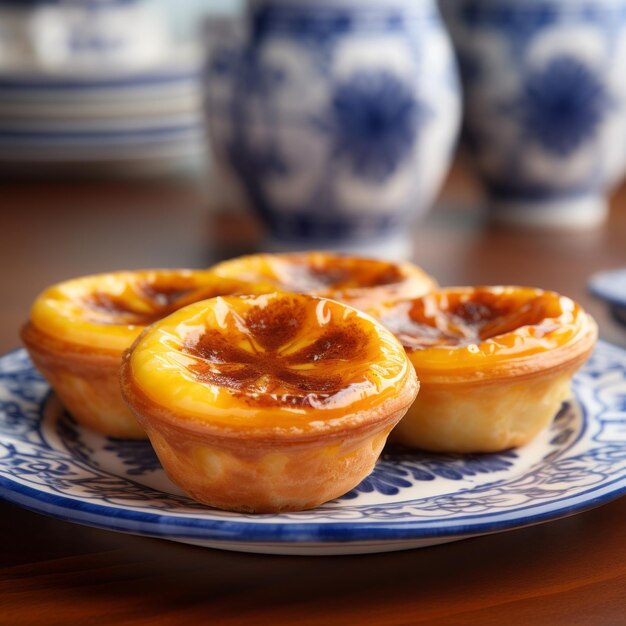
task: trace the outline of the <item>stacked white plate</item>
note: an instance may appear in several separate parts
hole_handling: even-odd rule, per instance
[[[200,63],[197,55],[187,54],[168,62],[132,70],[94,73],[35,71],[16,73],[0,73],[0,169],[20,167],[24,169],[53,166],[102,167],[126,172],[196,165],[203,160],[205,145],[202,118],[202,96]]]

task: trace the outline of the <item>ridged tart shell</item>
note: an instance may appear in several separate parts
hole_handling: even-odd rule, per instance
[[[31,310],[30,320],[22,330],[22,338],[35,365],[49,382],[64,405],[79,422],[101,433],[115,437],[142,438],[146,436],[121,397],[119,386],[119,370],[122,354],[146,326],[188,303],[212,296],[235,293],[258,293],[264,287],[218,277],[208,271],[180,270],[143,270],[94,275],[63,282],[48,288],[36,300]]]
[[[211,269],[221,276],[250,281],[262,281],[271,282],[280,290],[320,296],[340,301],[360,309],[365,310],[376,304],[421,296],[437,286],[436,281],[417,266],[409,262],[399,263],[314,251],[314,252],[279,254],[260,254],[241,257],[220,263]]]
[[[121,373],[123,394],[149,436],[162,463],[172,480],[196,500],[217,507],[237,511],[270,512],[311,508],[347,492],[370,473],[391,429],[400,419],[417,394],[418,382],[404,351],[392,334],[366,315],[335,301],[295,294],[277,293],[268,295],[215,298],[186,307],[148,328],[126,354]]]
[[[570,394],[570,379],[589,356],[597,337],[597,327],[592,318],[570,299],[553,292],[521,287],[466,287],[437,290],[417,299],[380,307],[371,313],[395,334],[404,346],[421,382],[422,388],[418,398],[393,434],[394,440],[413,447],[445,452],[492,452],[522,445],[528,442],[547,425]]]

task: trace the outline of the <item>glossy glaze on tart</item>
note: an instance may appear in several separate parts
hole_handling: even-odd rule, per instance
[[[220,263],[212,268],[218,275],[249,281],[270,281],[280,290],[320,296],[340,301],[363,310],[380,303],[418,297],[436,287],[435,280],[418,267],[410,263],[396,263],[382,260],[359,258],[324,252],[308,252],[287,254],[261,254],[241,257]]]
[[[437,451],[466,452],[486,452],[500,450],[525,444],[547,425],[570,394],[570,378],[589,356],[597,337],[597,328],[592,318],[570,299],[552,292],[520,287],[469,287],[437,290],[420,298],[378,308],[373,314],[403,343],[422,385],[419,397],[394,433],[394,438],[407,445]]]
[[[276,293],[267,295],[215,298],[186,307],[148,328],[126,354],[121,375],[123,394],[148,434],[161,461],[172,480],[194,498],[211,506],[238,511],[267,512],[308,509],[347,492],[369,474],[391,430],[414,400],[419,385],[404,350],[391,333],[368,316],[337,302],[303,295]]]
[[[146,436],[122,399],[119,388],[119,369],[122,354],[146,326],[191,302],[217,295],[252,292],[263,287],[217,277],[207,271],[179,270],[144,270],[94,275],[67,281],[50,287],[39,296],[32,307],[30,320],[22,330],[22,338],[36,366],[47,379],[65,406],[80,423],[110,436],[139,438]]]

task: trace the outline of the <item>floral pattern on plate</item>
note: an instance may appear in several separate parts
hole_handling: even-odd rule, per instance
[[[300,554],[337,554],[405,549],[519,527],[572,514],[613,499],[626,489],[626,352],[603,342],[575,380],[576,399],[559,414],[552,426],[526,447],[496,455],[433,455],[389,447],[371,476],[347,495],[314,510],[276,515],[246,515],[215,510],[193,502],[168,480],[145,441],[131,445],[79,428],[63,411],[22,350],[0,358],[0,493],[7,499],[40,512],[99,527],[235,550]]]

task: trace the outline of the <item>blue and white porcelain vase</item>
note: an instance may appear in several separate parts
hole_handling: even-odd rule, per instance
[[[607,215],[606,193],[624,173],[626,162],[626,0],[441,0],[442,10],[458,52],[465,93],[466,136],[476,164],[490,191],[494,216],[502,221],[536,226],[585,227],[602,223]]]
[[[460,121],[460,95],[453,52],[434,0],[249,0],[243,36],[226,38],[213,48],[208,67],[208,119],[214,154],[224,176],[233,175],[268,227],[273,249],[330,248],[398,255],[407,254],[408,225],[429,208],[448,168]]]

